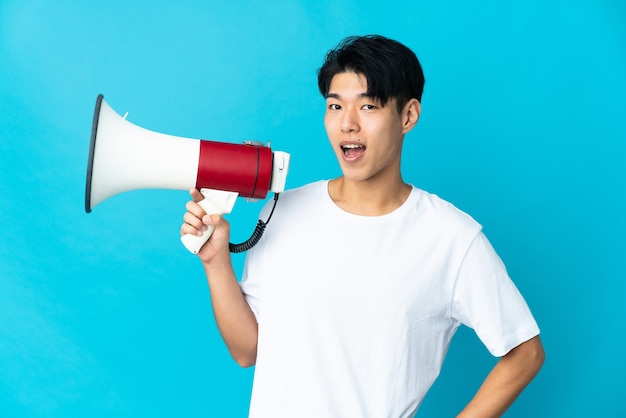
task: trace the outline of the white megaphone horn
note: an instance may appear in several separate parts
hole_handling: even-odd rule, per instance
[[[205,198],[199,203],[208,214],[226,214],[231,212],[237,196],[254,199],[264,199],[270,190],[277,195],[284,190],[290,157],[288,153],[275,151],[257,142],[248,141],[241,144],[235,144],[180,137],[154,132],[135,125],[119,115],[106,103],[100,93],[96,101],[93,121],[86,182],[85,209],[88,214],[100,202],[119,193],[141,189],[169,189],[180,190],[199,189]],[[184,235],[181,239],[184,245],[193,253],[197,253],[214,230],[210,227],[202,236]],[[264,224],[259,233],[258,227],[264,223],[260,220],[254,235],[260,238]],[[235,251],[232,244],[230,249],[236,252],[248,249],[249,246]]]

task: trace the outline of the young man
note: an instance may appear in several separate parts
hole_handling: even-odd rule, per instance
[[[394,417],[412,417],[439,372],[453,334],[461,323],[473,328],[492,354],[501,358],[459,417],[499,417],[539,371],[544,357],[538,327],[525,302],[509,278],[502,263],[483,234],[480,225],[452,205],[403,181],[400,168],[403,139],[419,120],[424,79],[421,67],[414,53],[398,42],[379,36],[349,37],[328,54],[318,74],[319,89],[326,100],[325,127],[343,174],[334,180],[320,181],[283,193],[261,241],[248,255],[241,284],[234,275],[229,250],[229,224],[220,216],[207,216],[196,202],[203,197],[193,189],[181,233],[197,233],[208,224],[215,225],[215,232],[199,253],[207,275],[216,322],[232,356],[242,366],[256,365],[249,417]]]

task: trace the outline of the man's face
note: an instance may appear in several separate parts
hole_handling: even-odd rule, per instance
[[[336,154],[345,178],[354,181],[394,181],[400,177],[400,161],[403,136],[409,130],[404,127],[402,114],[398,113],[395,99],[388,100],[383,108],[378,100],[367,96],[367,80],[363,75],[352,72],[344,72],[333,76],[326,101],[326,108],[324,123],[331,145]]]

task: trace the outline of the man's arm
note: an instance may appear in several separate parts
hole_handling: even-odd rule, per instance
[[[214,260],[210,263],[203,263],[209,285],[214,316],[222,337],[226,344],[231,355],[240,366],[245,367],[253,366],[256,361],[256,353],[258,334],[258,327],[256,319],[243,294],[235,275],[229,253],[226,256],[222,255],[220,260]]]
[[[193,200],[187,203],[187,212],[184,217],[185,222],[181,227],[181,234],[200,234],[205,225],[211,224],[215,228],[211,236],[201,249],[197,255],[201,259],[208,281],[215,320],[222,337],[231,355],[240,366],[247,367],[254,365],[256,361],[256,353],[258,334],[258,327],[256,319],[245,298],[240,287],[233,269],[229,247],[230,229],[229,223],[219,215],[206,215],[201,207],[196,203],[204,197],[195,189],[190,192]]]
[[[545,355],[540,338],[536,336],[514,348],[500,359],[491,371],[471,401],[458,416],[458,418],[491,417],[500,417],[510,406],[522,391],[536,375],[543,364]]]

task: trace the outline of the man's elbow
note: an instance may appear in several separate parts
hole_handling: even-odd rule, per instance
[[[231,355],[235,361],[240,367],[245,368],[253,367],[256,363],[256,350],[255,352],[245,353],[231,353]]]
[[[529,355],[537,371],[538,372],[544,364],[546,356],[544,349],[539,336],[538,336],[533,339],[533,342]]]
[[[541,341],[538,335],[522,344],[513,350],[518,356],[520,363],[526,371],[534,377],[539,371],[545,362],[546,355]]]
[[[251,367],[255,365],[255,359],[243,358],[236,358],[235,360],[238,365],[243,368],[247,368]]]

